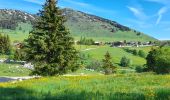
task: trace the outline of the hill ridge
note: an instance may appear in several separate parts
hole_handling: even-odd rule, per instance
[[[66,17],[67,21],[65,24],[68,28],[73,36],[77,39],[78,39],[83,36],[83,37],[92,38],[95,40],[106,41],[115,41],[119,40],[136,41],[154,41],[158,39],[156,39],[143,33],[130,28],[126,26],[122,25],[115,21],[114,21],[104,18],[94,15],[85,13],[81,11],[77,11],[69,8],[66,8],[62,9],[63,13]],[[21,23],[27,23],[33,25],[35,21],[35,20],[38,16],[34,14],[29,14],[29,13],[18,10],[8,9],[0,9],[0,27],[4,28],[5,29],[10,29],[15,30],[17,26],[18,27],[22,27],[23,26],[19,24]]]

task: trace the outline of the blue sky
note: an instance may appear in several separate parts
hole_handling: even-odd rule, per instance
[[[113,20],[118,22],[122,24],[145,33],[159,39],[164,40],[170,39],[170,0],[59,0],[59,6],[63,8],[68,7],[66,8],[71,8],[77,10],[96,15]],[[0,0],[0,8],[3,9],[5,8],[10,9],[18,9],[24,11],[26,11],[32,13],[37,13],[40,8],[41,10],[41,5],[44,4],[45,0]]]

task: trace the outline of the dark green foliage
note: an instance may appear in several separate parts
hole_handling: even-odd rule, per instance
[[[138,56],[144,58],[146,58],[146,54],[143,50],[139,50],[139,51],[135,49],[133,49],[125,48],[124,50],[129,53],[134,54],[132,55]]]
[[[37,17],[36,16],[31,14],[28,14],[28,13],[17,10],[0,9],[0,27],[4,29],[9,29],[14,30],[18,27],[19,23],[27,23],[34,24],[35,20],[33,19]],[[20,28],[19,29],[20,31]]]
[[[56,8],[56,1],[54,0],[46,0],[46,2],[44,6],[43,5],[43,10],[37,15],[41,16],[35,25],[33,30],[30,34],[28,39],[26,41],[26,50],[27,54],[26,58],[28,61],[32,61],[35,65],[35,71],[32,73],[46,76],[49,75],[63,74],[68,72],[69,71],[74,71],[79,67],[77,64],[78,54],[74,47],[73,48],[74,41],[69,32],[65,27],[64,25],[65,19],[61,11],[57,6]]]
[[[18,26],[16,21],[14,20],[0,20],[0,27],[4,29],[8,29],[15,30],[17,26]]]
[[[130,67],[131,63],[131,60],[125,56],[123,57],[122,58],[120,62],[120,65],[123,67]]]
[[[147,67],[148,71],[154,71],[155,70],[156,62],[157,50],[156,49],[152,49],[149,53],[146,58],[147,62]]]
[[[111,62],[112,58],[109,52],[108,51],[105,55],[105,58],[103,60],[103,68],[106,75],[113,73],[114,73],[116,68],[114,67],[112,61]]]
[[[135,35],[140,36],[141,34],[141,32],[137,32],[137,34]]]
[[[146,55],[144,51],[143,50],[139,50],[138,53],[139,56],[143,58],[146,58]]]
[[[124,48],[126,49],[123,49],[127,52],[137,56],[138,55],[138,51],[135,49]]]
[[[155,48],[157,49],[152,49],[149,53],[146,59],[147,59],[147,67],[148,71],[153,71],[159,74],[161,74],[170,73],[170,54],[169,56],[170,52],[170,49],[168,48]]]
[[[133,51],[132,49],[132,54],[137,55],[138,55],[138,52],[135,48]]]
[[[141,73],[145,71],[146,69],[145,65],[143,66],[136,66],[135,70],[137,71],[135,72]]]
[[[14,54],[14,60],[20,61],[25,60],[25,58],[24,60],[25,52],[21,49],[17,49]]]
[[[0,52],[1,54],[5,54],[10,55],[11,49],[10,39],[8,35],[1,35],[0,33]]]
[[[92,45],[96,42],[92,39],[86,39],[85,37],[81,37],[80,40],[79,42],[78,40],[78,44],[83,45]]]

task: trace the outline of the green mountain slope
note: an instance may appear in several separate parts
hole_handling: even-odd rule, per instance
[[[72,35],[78,40],[81,36],[85,37],[92,38],[97,41],[121,41],[125,40],[130,41],[155,41],[156,39],[147,35],[127,27],[120,24],[116,22],[93,15],[92,15],[66,8],[62,10],[64,15],[66,16],[67,21],[65,24],[71,32]],[[4,33],[7,33],[11,35],[14,40],[18,35],[20,35],[20,39],[18,40],[21,40],[27,36],[29,31],[32,29],[32,25],[37,17],[36,15],[28,14],[28,13],[16,10],[9,10],[4,9],[0,10],[0,26],[2,29],[0,30]]]

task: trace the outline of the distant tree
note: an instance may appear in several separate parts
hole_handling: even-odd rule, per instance
[[[8,35],[4,35],[0,34],[0,52],[1,54],[5,54],[9,55],[11,51],[11,46],[10,39]]]
[[[14,54],[14,60],[20,61],[21,59],[22,61],[22,56],[21,51],[17,49]]]
[[[112,58],[109,52],[108,51],[105,55],[105,58],[103,60],[103,68],[106,75],[110,74],[114,72],[115,72],[116,68],[115,66],[114,68],[112,61],[111,62]]]
[[[123,67],[129,67],[131,64],[130,58],[129,60],[125,55],[124,58],[123,56],[120,62],[120,65]]]
[[[144,51],[143,50],[139,50],[138,55],[143,58],[146,58],[146,55]]]
[[[141,32],[137,32],[137,34],[135,35],[140,36],[141,34]]]
[[[102,71],[103,69],[102,62],[97,60],[94,60],[90,62],[91,63],[87,65],[86,68],[88,69],[92,69],[98,71]]]
[[[22,27],[19,27],[19,30],[22,30]]]
[[[170,54],[169,56],[170,52],[170,49],[165,47],[161,48],[156,48],[151,50],[148,55],[146,59],[147,59],[147,67],[148,71],[153,71],[159,74],[161,74],[170,73]]]
[[[133,51],[132,49],[132,54],[137,55],[138,55],[138,52],[135,48]]]
[[[31,31],[28,39],[27,39],[25,44],[26,52],[26,57],[27,61],[29,61],[33,62],[35,67],[33,73],[34,74],[36,74],[46,76],[52,76],[58,74],[62,74],[66,73],[70,71],[75,71],[79,67],[78,62],[78,54],[76,50],[73,45],[74,41],[69,32],[66,28],[64,24],[65,20],[65,18],[60,9],[56,5],[56,0],[46,0],[46,2],[44,6],[43,5],[43,10],[37,15],[39,15],[39,19],[35,25],[32,32]]]
[[[96,42],[92,39],[86,39],[85,37],[81,37],[79,41],[78,40],[78,44],[83,45],[92,45]]]

